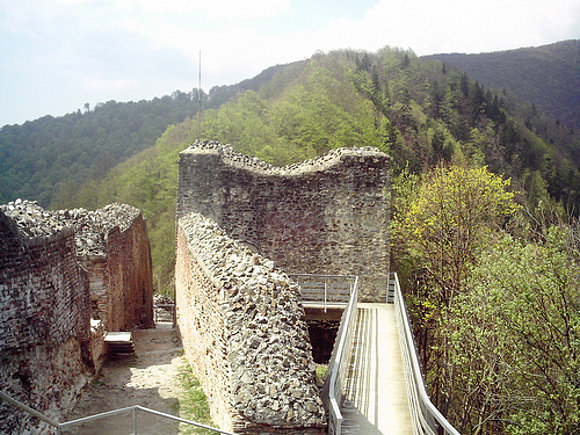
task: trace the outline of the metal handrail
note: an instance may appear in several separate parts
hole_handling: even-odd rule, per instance
[[[412,422],[414,434],[421,434],[438,435],[442,433],[446,435],[460,435],[458,431],[452,426],[434,405],[431,401],[426,390],[425,383],[422,373],[418,355],[405,303],[396,272],[392,273],[390,283],[394,288],[394,300],[405,374]]]
[[[314,303],[318,304],[323,303],[325,312],[328,306],[343,306],[347,305],[353,290],[353,282],[357,277],[353,275],[330,275],[308,274],[299,274],[294,273],[287,275],[293,280],[301,286],[301,299],[303,303]]]
[[[354,325],[356,318],[358,298],[358,277],[354,277],[354,283],[348,304],[342,315],[340,326],[337,335],[335,343],[328,367],[324,386],[322,392],[322,397],[329,417],[328,430],[328,434],[340,434],[343,419],[340,409],[340,405],[342,397],[342,384],[347,371],[354,334]]]
[[[133,434],[138,434],[138,421],[137,416],[138,412],[143,412],[155,415],[164,418],[191,425],[223,434],[230,435],[236,435],[235,433],[226,431],[196,422],[178,417],[155,410],[137,405],[117,409],[73,420],[60,423],[46,416],[26,405],[12,398],[4,392],[0,390],[0,398],[12,405],[48,423],[57,429],[57,435],[62,429],[83,423],[124,413],[133,412]]]
[[[50,418],[28,406],[14,399],[2,391],[0,389],[0,398],[12,405],[19,408],[35,417],[36,417],[46,422],[55,427],[59,426],[58,422]]]

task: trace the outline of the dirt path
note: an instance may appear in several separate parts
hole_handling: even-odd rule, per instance
[[[97,380],[83,393],[75,410],[68,420],[75,419],[119,408],[138,405],[174,415],[179,415],[180,399],[184,394],[179,378],[179,374],[186,363],[179,340],[175,331],[169,324],[158,324],[158,329],[139,330],[132,333],[135,344],[136,355],[106,362]],[[120,415],[98,420],[81,425],[64,433],[71,434],[133,434],[133,416],[131,412]],[[138,413],[138,434],[160,434],[179,433],[178,424],[149,414]]]

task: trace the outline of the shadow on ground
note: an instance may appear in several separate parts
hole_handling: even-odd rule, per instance
[[[68,417],[68,421],[120,408],[138,405],[177,416],[180,414],[180,399],[184,395],[179,377],[185,363],[180,343],[174,330],[167,325],[158,329],[140,330],[132,333],[136,351],[135,355],[106,361],[98,378],[82,395],[76,408]],[[179,423],[171,420],[139,411],[135,420],[133,413],[129,412],[76,425],[61,433],[68,434],[135,434],[135,422],[138,434],[170,434],[179,433]]]

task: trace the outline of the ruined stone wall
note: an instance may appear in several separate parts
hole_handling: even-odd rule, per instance
[[[77,258],[82,266],[87,272],[89,281],[91,313],[91,317],[100,320],[107,319],[111,314],[111,308],[109,305],[109,297],[108,293],[109,283],[109,274],[106,255],[86,255]]]
[[[19,200],[0,207],[0,390],[58,421],[71,410],[81,389],[99,371],[105,356],[104,336],[106,332],[153,326],[151,257],[145,222],[139,210],[127,205],[113,204],[94,212],[83,210],[46,211],[33,202]],[[0,403],[0,433],[38,433],[49,430],[47,426]],[[90,319],[91,314],[100,319]]]
[[[298,433],[305,434],[325,434],[325,419],[318,389],[304,312],[299,300],[299,288],[272,262],[234,241],[212,221],[193,212],[179,220],[177,236],[176,283],[177,322],[186,354],[209,399],[213,420],[225,429],[244,434]]]
[[[360,293],[363,301],[384,301],[389,269],[389,200],[389,159],[384,153],[372,148],[352,148],[335,150],[320,158],[296,165],[279,168],[237,153],[229,147],[210,142],[195,143],[180,154],[177,210],[178,218],[194,210],[214,220],[233,238],[246,242],[290,273],[351,274],[360,276]]]
[[[90,340],[87,277],[76,261],[73,230],[33,203],[19,201],[0,207],[0,389],[51,417],[58,419],[72,408],[79,392],[91,375],[89,366],[83,356]],[[37,433],[47,427],[0,403],[0,433]]]
[[[153,293],[151,256],[146,224],[140,211],[134,207],[124,204],[112,204],[95,211],[79,209],[58,212],[59,217],[72,224],[76,231],[77,257],[89,274],[91,301],[94,317],[102,320],[107,331],[130,330],[134,328],[142,328],[153,327]]]
[[[101,320],[91,319],[90,322],[90,331],[91,335],[88,348],[83,349],[87,353],[84,359],[88,360],[93,372],[95,375],[99,373],[106,358],[107,347],[104,340],[107,333]]]

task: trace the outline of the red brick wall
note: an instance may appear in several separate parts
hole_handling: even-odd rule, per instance
[[[118,331],[153,327],[153,297],[152,268],[150,248],[145,220],[140,214],[122,229],[117,225],[108,231],[106,241],[105,253],[101,255],[81,256],[80,260],[89,273],[91,301],[97,317],[103,321],[107,331]]]
[[[48,237],[26,239],[14,231],[13,223],[0,210],[0,388],[8,394],[53,418],[60,418],[72,408],[79,392],[91,375],[87,363],[83,358],[82,347],[88,345],[89,335],[88,283],[86,275],[79,266],[75,258],[74,239],[72,231],[67,228]],[[44,427],[35,419],[31,419],[0,403],[0,433],[36,433]]]
[[[177,239],[176,286],[179,290],[176,295],[177,316],[179,320],[179,329],[184,349],[190,364],[201,383],[206,395],[211,398],[210,403],[212,416],[218,425],[231,428],[233,424],[231,416],[232,412],[229,399],[231,392],[231,373],[227,359],[226,349],[227,343],[225,335],[224,318],[217,299],[218,289],[211,282],[200,264],[193,259],[189,250],[186,237],[179,230]]]

